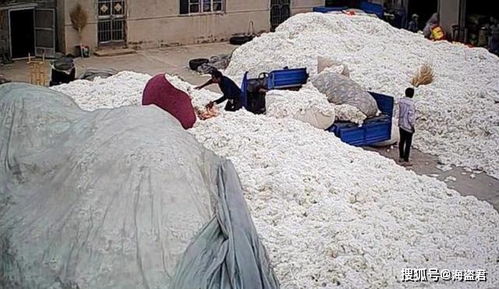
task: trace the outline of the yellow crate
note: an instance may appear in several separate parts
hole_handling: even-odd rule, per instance
[[[47,79],[46,64],[44,54],[42,57],[42,61],[40,61],[32,60],[31,55],[28,55],[28,62],[27,62],[30,67],[30,84],[45,86],[47,81]]]

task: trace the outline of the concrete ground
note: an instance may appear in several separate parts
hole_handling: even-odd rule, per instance
[[[135,54],[117,56],[81,58],[76,59],[77,75],[83,73],[86,68],[112,68],[119,71],[128,70],[150,74],[167,73],[180,76],[185,80],[194,84],[201,84],[209,78],[189,70],[187,60],[200,57],[207,58],[214,55],[229,53],[237,47],[226,43],[209,44],[175,47],[160,49],[139,51]],[[475,196],[481,200],[487,201],[499,211],[499,180],[489,176],[484,173],[468,172],[461,168],[454,168],[445,172],[437,168],[438,162],[437,157],[413,149],[411,160],[414,166],[407,168],[421,175],[426,175],[434,177],[447,183],[448,187],[453,189],[466,196]],[[29,68],[25,61],[17,61],[12,64],[0,66],[0,74],[13,81],[29,82]],[[390,148],[365,148],[368,150],[375,151],[384,156],[398,161],[398,151],[396,146]],[[211,90],[218,91],[217,86],[210,86]],[[46,69],[49,77],[49,65]]]
[[[460,167],[452,167],[452,170],[443,171],[436,166],[440,165],[436,156],[424,153],[415,149],[411,149],[411,162],[414,166],[406,167],[420,175],[425,175],[436,178],[446,183],[448,187],[457,191],[466,196],[474,196],[481,200],[489,202],[495,209],[499,211],[499,180],[490,176],[482,172],[469,172]],[[375,151],[384,156],[397,161],[399,157],[398,146],[394,146],[382,148],[374,148],[370,147],[364,149]]]
[[[177,75],[191,83],[199,83],[208,79],[208,76],[203,76],[189,69],[188,64],[189,59],[198,58],[208,58],[215,55],[231,53],[237,47],[226,43],[214,43],[208,44],[173,47],[161,49],[147,50],[140,50],[133,54],[104,57],[76,58],[75,61],[77,77],[89,68],[111,68],[118,71],[127,70],[138,72],[151,74],[164,73],[166,72],[172,75]],[[29,67],[26,60],[18,60],[11,64],[0,66],[0,75],[3,75],[12,81],[29,82]],[[50,68],[48,62],[46,67],[47,79],[47,86],[50,76]],[[217,91],[214,85],[209,88]]]

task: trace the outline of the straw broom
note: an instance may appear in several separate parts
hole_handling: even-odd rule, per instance
[[[82,36],[83,29],[84,29],[87,24],[88,19],[88,15],[87,13],[82,7],[80,3],[78,3],[75,7],[70,13],[70,17],[73,28],[78,31],[79,40],[80,44],[80,51],[81,57],[83,57]]]
[[[432,83],[434,79],[434,77],[433,70],[431,66],[427,64],[423,64],[418,70],[416,74],[413,78],[411,82],[411,83],[414,87],[418,87],[421,85],[427,85]]]

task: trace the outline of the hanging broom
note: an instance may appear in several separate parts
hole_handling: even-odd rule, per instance
[[[75,7],[70,13],[70,17],[73,28],[78,31],[79,40],[80,44],[80,53],[81,57],[83,57],[83,53],[82,36],[83,30],[87,24],[88,16],[87,12],[83,9],[80,3],[78,3]]]
[[[433,70],[430,65],[426,64],[424,64],[418,70],[416,74],[413,78],[411,82],[411,83],[414,87],[418,87],[421,85],[427,85],[433,82],[434,78]]]

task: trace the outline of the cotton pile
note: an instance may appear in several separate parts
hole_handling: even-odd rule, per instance
[[[83,80],[77,80],[69,84],[50,87],[54,90],[70,95],[81,108],[85,110],[92,111],[99,108],[109,108],[133,105],[140,105],[142,101],[142,94],[148,80],[151,80],[152,75],[127,71],[122,71],[108,78],[97,78],[93,81]],[[179,89],[187,93],[192,97],[193,105],[198,108],[206,105],[208,101],[218,98],[221,95],[205,90],[203,92],[195,90],[193,85],[183,81],[177,76],[165,75],[166,79]]]
[[[315,127],[321,129],[327,129],[335,122],[335,105],[328,102],[327,98],[314,87],[310,83],[298,91],[274,90],[268,92],[265,97],[266,103],[266,115],[280,118],[287,117],[291,117],[311,124]]]
[[[266,95],[266,115],[278,118],[289,117],[311,124],[316,128],[325,129],[329,128],[335,120],[342,121],[349,121],[361,125],[367,117],[357,108],[348,104],[336,105],[328,102],[327,96],[316,89],[310,82],[298,91],[278,90],[269,91]]]
[[[476,283],[432,282],[422,283],[430,288],[493,288],[499,286],[499,214],[488,203],[479,201],[473,197],[463,197],[436,179],[417,175],[376,154],[343,143],[333,135],[297,120],[250,114],[244,110],[233,113],[222,113],[219,117],[198,122],[190,132],[209,149],[232,160],[239,175],[257,229],[269,253],[282,289],[313,288],[414,288],[414,283],[402,283],[402,268],[483,269],[488,271],[488,282]],[[206,90],[192,90],[192,86],[173,76],[170,80],[177,88],[193,92],[193,102],[204,103],[216,95]],[[78,81],[67,86],[68,91],[80,91],[85,89]],[[139,85],[119,97],[125,99],[140,89]],[[104,99],[94,106],[105,105]],[[107,97],[104,92],[99,97]]]
[[[463,166],[473,169],[483,170],[499,179],[499,167],[497,163],[499,154],[499,58],[480,48],[471,49],[463,45],[446,42],[431,42],[418,34],[395,28],[383,21],[372,17],[354,16],[339,14],[304,13],[292,17],[278,27],[275,33],[265,34],[238,48],[234,53],[226,74],[239,78],[247,70],[253,75],[285,67],[293,68],[306,67],[311,76],[317,72],[318,57],[327,57],[348,66],[351,78],[367,90],[399,97],[403,96],[405,88],[411,86],[410,82],[418,67],[426,63],[432,66],[435,76],[433,84],[417,88],[415,97],[418,115],[414,145],[425,152],[437,155],[443,163]]]
[[[94,81],[82,80],[77,80],[69,84],[50,87],[54,90],[70,95],[82,109],[90,111],[100,108],[110,108],[131,105],[137,105],[141,104],[142,98],[142,93],[147,82],[152,77],[147,74],[137,73],[128,71],[124,71],[107,78],[103,78],[97,77]]]
[[[405,170],[391,161],[376,154],[346,145],[330,134],[293,119],[278,119],[241,112],[199,123],[192,131],[199,141],[209,148],[233,161],[239,174],[257,227],[267,247],[283,288],[413,288],[414,284],[401,282],[401,268],[484,268],[488,272],[489,282],[480,284],[443,282],[425,284],[432,288],[490,288],[499,285],[499,245],[499,215],[488,203],[479,201],[473,197],[463,197],[440,181]]]
[[[221,94],[217,93],[211,91],[206,89],[200,90],[195,89],[195,86],[187,82],[183,81],[180,77],[176,76],[172,76],[165,73],[165,76],[169,82],[170,82],[176,87],[181,90],[182,90],[190,95],[193,103],[193,106],[201,108],[205,106],[209,101],[212,101],[221,97]],[[222,114],[225,111],[221,111]]]

